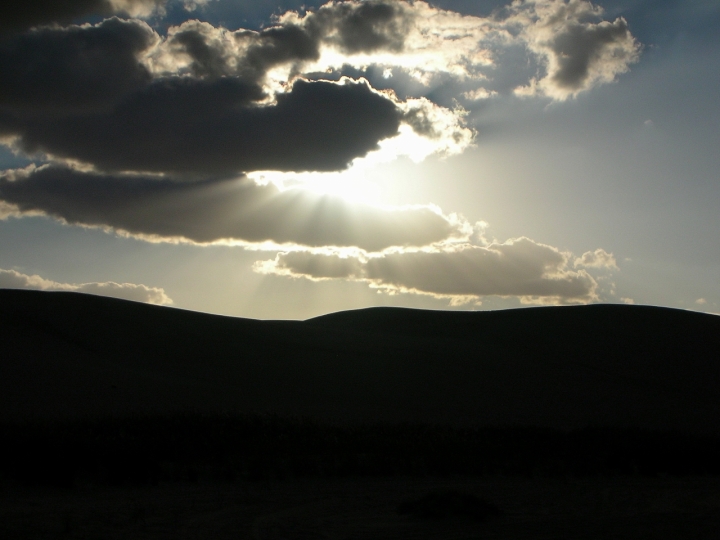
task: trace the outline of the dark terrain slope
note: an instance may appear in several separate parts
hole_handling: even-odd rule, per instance
[[[515,425],[575,428],[587,425],[720,432],[720,403],[717,397],[720,369],[720,317],[666,308],[611,305],[533,308],[491,312],[447,312],[386,308],[374,308],[332,314],[305,321],[261,321],[218,316],[75,293],[0,290],[0,420],[97,417],[177,411],[274,413],[340,421],[404,421],[476,426]]]

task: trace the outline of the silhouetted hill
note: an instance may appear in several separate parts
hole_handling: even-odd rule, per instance
[[[74,418],[165,413],[175,411],[266,413],[345,422],[403,421],[475,426],[518,425],[566,428],[601,426],[720,432],[720,404],[716,398],[720,380],[720,317],[664,308],[609,305],[534,308],[491,312],[443,312],[388,308],[375,308],[332,314],[305,321],[261,321],[217,316],[76,293],[1,290],[0,295],[0,336],[3,344],[0,365],[0,420]]]

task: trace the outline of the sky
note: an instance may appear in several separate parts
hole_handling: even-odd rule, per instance
[[[80,291],[224,315],[264,319],[305,319],[334,311],[375,306],[401,306],[426,309],[489,310],[542,305],[617,303],[653,305],[720,313],[720,151],[720,4],[714,0],[439,0],[435,2],[380,0],[323,2],[228,0],[9,0],[0,11],[0,288]]]

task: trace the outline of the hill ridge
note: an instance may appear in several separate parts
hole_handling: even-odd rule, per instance
[[[174,412],[186,410],[275,413],[333,421],[431,422],[458,425],[523,425],[566,429],[590,425],[720,432],[720,407],[716,399],[720,368],[715,358],[720,347],[720,317],[681,310],[643,306],[606,305],[541,307],[491,312],[424,311],[401,308],[370,308],[329,314],[302,321],[266,321],[222,316],[74,293],[0,290],[0,333],[6,354],[0,364],[0,419],[75,417]]]

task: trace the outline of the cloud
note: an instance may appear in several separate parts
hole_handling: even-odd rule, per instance
[[[707,300],[703,298],[699,298],[695,300],[695,303],[699,305],[703,305],[707,303]]]
[[[362,2],[347,2],[329,3],[321,7],[315,12],[311,12],[298,21],[315,37],[347,54],[366,53],[377,51],[386,51],[401,52],[404,48],[406,39],[417,16],[411,4],[404,2],[388,2],[371,0]],[[284,21],[292,20],[295,16],[286,14]]]
[[[519,25],[519,36],[526,41],[529,50],[544,59],[546,74],[541,77],[532,79],[528,85],[517,89],[519,95],[529,95],[541,93],[560,101],[600,84],[614,81],[617,75],[628,71],[630,65],[638,60],[641,46],[631,34],[625,19],[619,17],[612,22],[601,20],[603,9],[583,0],[515,0],[511,7],[512,14],[507,23]]]
[[[299,189],[279,190],[274,184],[260,185],[246,178],[219,179],[188,183],[135,175],[109,175],[78,171],[64,167],[46,166],[0,173],[0,200],[17,208],[16,212],[48,215],[71,224],[109,228],[158,241],[188,241],[200,243],[227,241],[254,243],[296,244],[313,247],[330,246],[353,246],[369,251],[379,251],[392,246],[422,246],[467,234],[466,225],[459,217],[443,215],[436,207],[424,206],[386,208],[350,202],[338,197],[323,196]]]
[[[462,93],[463,97],[471,101],[475,101],[484,100],[488,99],[497,95],[497,91],[489,91],[483,88],[480,88]]]
[[[365,276],[365,266],[366,262],[354,256],[320,253],[315,253],[308,251],[292,251],[278,254],[274,260],[256,262],[255,270],[260,273],[281,275],[291,277],[303,277],[317,281],[332,279],[347,279],[362,280]]]
[[[23,215],[16,206],[0,201],[0,220],[5,220],[10,217],[20,217]]]
[[[4,73],[0,81],[0,114],[12,125],[10,118],[41,118],[45,116],[56,117],[105,110],[117,104],[123,97],[146,86],[151,80],[150,73],[137,57],[160,39],[147,24],[141,21],[122,21],[113,17],[94,26],[49,27],[0,41],[0,72]]]
[[[390,92],[376,92],[364,80],[310,81],[298,77],[297,66],[318,56],[317,43],[305,30],[291,24],[254,32],[243,30],[232,32],[193,20],[170,30],[164,40],[142,21],[111,18],[94,25],[43,28],[0,41],[0,69],[10,75],[0,80],[0,134],[13,139],[15,148],[29,155],[44,154],[55,160],[74,160],[102,170],[208,175],[267,170],[292,171],[324,171],[345,169],[351,161],[379,148],[378,142],[398,137],[401,125],[412,126],[415,134],[427,140],[425,153],[458,153],[470,144],[474,133],[462,125],[462,115],[423,99],[401,101]],[[283,85],[269,83],[267,74],[278,66],[284,66]]]
[[[280,253],[273,259],[256,263],[255,270],[262,273],[319,280],[330,279],[345,279],[368,282],[371,286],[392,293],[424,294],[457,302],[478,301],[484,296],[519,297],[524,303],[550,303],[589,302],[597,299],[597,282],[584,270],[572,270],[567,266],[571,255],[523,237],[504,242],[480,246],[462,243],[437,249],[396,251],[377,255],[349,256],[296,252]]]
[[[483,41],[499,29],[491,19],[467,16],[434,7],[425,2],[385,1],[365,1],[331,2],[303,15],[290,11],[280,16],[277,21],[282,25],[292,24],[304,29],[320,44],[321,56],[314,68],[318,69],[339,68],[344,63],[356,66],[373,64],[398,67],[424,73],[445,72],[460,76],[470,76],[478,67],[492,64],[491,56]]]
[[[516,89],[519,94],[538,94],[561,100],[587,90],[598,84],[611,82],[638,59],[640,46],[630,32],[624,19],[618,18],[611,22],[602,19],[602,9],[585,0],[518,0],[489,17],[474,17],[436,8],[424,2],[389,2],[369,0],[362,2],[345,2],[329,3],[304,15],[290,11],[278,18],[279,23],[301,27],[316,40],[321,54],[314,66],[315,70],[340,69],[345,63],[358,67],[371,65],[394,66],[405,70],[430,85],[434,75],[441,74],[481,83],[486,93],[503,89],[496,84],[503,79],[512,79],[503,72],[522,69],[523,64],[536,64],[542,73],[533,77],[524,85]],[[507,57],[507,52],[524,48],[526,59],[513,65],[503,65],[498,62]]]
[[[114,13],[121,13],[132,16],[146,16],[165,4],[166,0],[17,0],[4,0],[3,6],[0,10],[0,33],[24,31],[34,26],[43,25],[68,23],[79,17],[86,15],[108,15]]]
[[[612,253],[608,253],[604,249],[600,248],[593,251],[586,252],[574,261],[574,267],[583,267],[604,268],[617,270],[618,269],[615,258]]]
[[[45,279],[38,275],[26,275],[13,270],[0,269],[0,288],[57,291],[71,291],[117,298],[160,305],[169,305],[173,303],[172,299],[166,295],[164,289],[137,284],[108,282],[75,284],[61,283]]]
[[[27,153],[42,152],[91,164],[100,169],[114,171],[144,171],[206,175],[258,170],[315,171],[343,170],[354,159],[378,148],[378,141],[397,135],[401,120],[401,111],[393,100],[374,91],[364,82],[312,82],[297,80],[289,92],[277,96],[276,104],[259,105],[255,102],[261,97],[259,89],[233,77],[207,81],[190,78],[160,79],[138,92],[109,112],[56,119],[29,119],[16,123],[17,145]]]
[[[190,75],[197,77],[235,76],[249,82],[264,84],[269,71],[278,66],[283,66],[284,83],[300,73],[302,63],[317,59],[319,55],[319,43],[303,29],[295,25],[274,26],[258,31],[243,29],[232,31],[196,20],[190,20],[169,29],[166,37],[147,59],[148,66],[158,75]],[[275,87],[272,91],[280,91],[282,87]]]
[[[270,170],[299,172],[341,170],[389,140],[396,155],[409,152],[402,148],[423,147],[414,157],[419,160],[431,153],[456,154],[471,145],[474,133],[464,125],[463,109],[443,107],[431,99],[433,76],[455,81],[455,97],[473,101],[508,88],[490,88],[504,67],[497,63],[505,49],[522,47],[547,73],[529,80],[521,93],[541,93],[560,100],[612,80],[637,58],[639,48],[623,20],[601,21],[601,10],[582,0],[543,0],[515,3],[492,17],[465,16],[420,2],[368,0],[329,3],[303,14],[290,11],[277,17],[274,25],[258,31],[242,29],[234,31],[193,20],[169,29],[163,38],[142,21],[111,18],[94,25],[44,27],[0,39],[0,67],[6,75],[0,82],[0,136],[13,139],[16,148],[30,155],[45,155],[52,160],[72,160],[100,170],[118,172],[155,172],[201,176]],[[145,14],[165,3],[135,0],[96,1],[62,3],[64,12]],[[386,91],[377,91],[366,81],[337,80],[337,70],[347,66],[363,71],[374,65],[383,73],[393,67]],[[418,82],[419,93],[401,98],[391,91],[396,80],[403,87],[409,76]],[[66,20],[49,12],[50,21]]]
[[[475,132],[465,124],[466,111],[458,105],[441,106],[441,97],[478,102],[524,85],[518,92],[562,100],[614,79],[636,60],[640,49],[623,19],[603,22],[601,10],[584,0],[517,1],[488,17],[465,16],[418,1],[335,1],[313,10],[283,13],[262,30],[233,30],[189,20],[160,34],[141,20],[110,18],[96,24],[60,26],[81,15],[119,13],[138,17],[163,10],[164,0],[81,0],[41,4],[46,11],[11,3],[16,13],[4,23],[10,30],[0,40],[0,102],[0,141],[18,151],[52,165],[0,173],[0,217],[43,214],[71,224],[105,228],[153,241],[211,243],[268,244],[312,248],[314,252],[290,251],[263,266],[264,270],[319,279],[361,279],[388,291],[428,294],[459,301],[491,294],[552,301],[587,301],[595,297],[596,283],[582,267],[617,268],[612,254],[599,250],[583,254],[571,270],[569,255],[526,239],[478,246],[464,243],[471,228],[463,219],[429,206],[382,208],[251,181],[248,176],[266,171],[290,173],[342,171],[363,158],[380,160],[405,155],[419,161],[431,154],[457,155],[472,144]],[[360,76],[374,71],[384,75],[382,88]],[[355,255],[332,255],[332,247],[355,248]],[[504,65],[508,50],[523,60]],[[521,76],[504,75],[522,65]],[[201,3],[186,1],[189,10]]]

